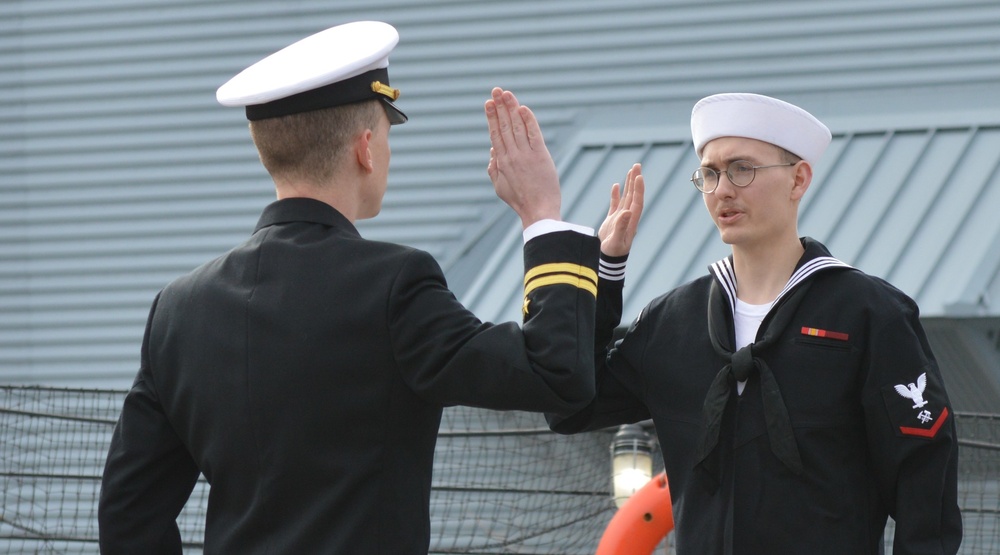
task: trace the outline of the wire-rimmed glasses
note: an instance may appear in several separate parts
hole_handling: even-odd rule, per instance
[[[756,166],[745,160],[736,160],[729,164],[725,172],[732,184],[738,187],[745,187],[754,181],[756,170],[777,167],[793,166],[797,163],[790,163]],[[698,190],[706,194],[714,192],[718,185],[721,178],[721,174],[712,168],[700,167],[692,174],[691,181]]]

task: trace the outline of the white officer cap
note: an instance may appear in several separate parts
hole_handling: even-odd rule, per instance
[[[407,122],[407,116],[392,103],[399,95],[399,90],[389,87],[388,70],[388,56],[399,41],[398,31],[390,24],[374,21],[359,21],[332,27],[296,42],[246,68],[218,89],[216,98],[223,106],[245,106],[248,120],[257,120],[304,112],[379,98],[384,104],[391,124]]]
[[[691,129],[696,154],[700,157],[704,146],[713,139],[729,136],[755,139],[776,145],[798,156],[813,165],[819,160],[832,139],[831,131],[816,118],[801,108],[778,99],[752,93],[727,93],[714,95],[702,99],[692,108]]]

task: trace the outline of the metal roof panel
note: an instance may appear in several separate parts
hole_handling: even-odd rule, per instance
[[[1000,224],[994,209],[1000,205],[1000,179],[995,175],[1000,161],[1000,126],[938,128],[909,125],[855,134],[841,130],[836,133],[833,145],[819,165],[813,184],[800,210],[799,232],[828,244],[833,255],[871,274],[887,279],[916,300],[925,316],[953,315],[955,306],[979,303],[979,314],[1000,315],[1000,306],[990,305],[988,291],[997,279]],[[560,165],[567,221],[598,227],[607,211],[610,183],[622,180],[631,163],[642,162],[647,183],[646,205],[628,265],[625,294],[626,320],[634,317],[654,297],[707,272],[706,265],[728,254],[688,177],[698,163],[689,141],[675,128],[643,143],[593,139],[596,135],[585,130]],[[512,269],[502,276],[496,275],[489,290],[468,299],[489,319],[518,319],[518,274]],[[516,233],[501,251],[513,261],[521,255]]]

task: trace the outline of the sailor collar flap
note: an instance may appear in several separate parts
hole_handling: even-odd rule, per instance
[[[805,251],[799,260],[791,276],[783,289],[774,301],[772,307],[776,308],[791,291],[815,274],[824,270],[839,268],[852,268],[851,266],[833,257],[824,245],[808,237],[803,237],[801,241]],[[718,285],[726,294],[730,306],[730,310],[734,312],[737,295],[737,284],[732,255],[716,262],[708,267]]]

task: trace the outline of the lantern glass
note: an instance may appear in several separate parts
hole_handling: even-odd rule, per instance
[[[638,426],[632,425],[628,428],[622,427],[612,443],[612,495],[616,506],[620,508],[623,504],[652,478],[653,468],[653,463],[651,439],[647,433]]]

